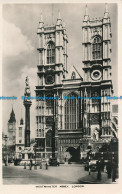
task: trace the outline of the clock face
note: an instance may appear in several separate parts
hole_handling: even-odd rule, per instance
[[[12,125],[9,125],[9,129],[12,129]]]
[[[99,80],[101,77],[101,71],[99,70],[94,70],[93,72],[92,70],[91,77],[93,80]]]
[[[54,82],[54,75],[50,74],[46,76],[46,84],[53,84]]]

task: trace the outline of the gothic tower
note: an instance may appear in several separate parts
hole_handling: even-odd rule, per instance
[[[11,110],[10,118],[8,122],[8,145],[15,145],[16,141],[16,121],[15,114],[12,106],[12,112]]]
[[[83,118],[84,136],[93,139],[98,140],[104,137],[109,139],[111,136],[111,104],[110,100],[107,100],[106,96],[111,96],[113,92],[112,86],[111,73],[111,36],[112,38],[111,29],[111,23],[107,5],[106,6],[103,18],[94,18],[90,19],[86,5],[85,17],[84,17],[82,31],[83,29],[83,61],[84,79],[83,94],[85,98],[83,105]],[[102,97],[97,99],[89,99],[86,97]]]
[[[30,107],[32,104],[31,100],[29,99],[24,99],[24,102],[23,103],[25,107],[25,147],[30,147]],[[25,98],[28,97],[26,98],[30,97],[31,94],[30,89],[28,77],[26,77],[26,81],[25,82],[26,84],[24,96]]]
[[[38,79],[38,84],[36,87],[36,96],[45,97],[55,98],[57,96],[61,96],[62,92],[63,79],[64,79],[67,73],[67,48],[68,38],[67,38],[65,26],[62,20],[59,11],[59,13],[56,24],[54,25],[49,26],[45,26],[43,20],[42,15],[41,13],[41,18],[40,20],[37,35],[38,33],[39,46],[38,44],[39,59],[37,67],[38,69],[37,75]],[[59,100],[38,100],[37,98],[37,103],[36,107],[37,111],[36,120],[36,138],[38,141],[38,146],[40,146],[42,152],[45,158],[45,154],[50,155],[52,152],[52,150],[57,150],[57,129],[55,128],[61,127],[62,121],[61,122],[62,116],[62,108],[61,103],[63,103]],[[55,141],[52,141],[53,138],[55,138]],[[57,114],[58,116],[58,122],[57,119]],[[55,142],[55,145],[52,144]]]

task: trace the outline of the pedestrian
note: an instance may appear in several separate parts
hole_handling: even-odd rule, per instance
[[[32,159],[30,159],[30,171],[32,168]]]
[[[102,168],[101,161],[99,159],[97,163],[97,168],[98,172],[97,177],[98,180],[101,180],[101,172]]]
[[[107,164],[107,170],[108,178],[111,178],[112,168],[112,163],[109,161]]]
[[[116,180],[116,177],[117,166],[114,160],[112,163],[112,182],[116,182],[115,178]]]
[[[32,167],[32,159],[30,159],[30,163]]]

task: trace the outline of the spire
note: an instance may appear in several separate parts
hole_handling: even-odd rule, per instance
[[[60,15],[60,10],[58,10],[58,14],[57,23],[55,24],[60,25],[62,24],[61,13]]]
[[[40,21],[41,23],[45,23],[43,21],[43,17],[42,12],[41,10],[41,14]]]
[[[15,115],[13,108],[13,104],[12,106],[12,112],[11,110],[10,118],[8,122],[11,123],[16,122]]]
[[[24,123],[22,116],[22,107],[21,110],[21,114],[20,125],[23,125]]]
[[[86,3],[85,11],[85,15],[88,16],[88,8]]]
[[[41,10],[41,12],[39,24],[39,28],[40,28],[44,27],[43,17],[42,12]]]
[[[106,2],[105,6],[104,17],[104,18],[108,18],[109,17],[108,4]]]
[[[61,17],[60,10],[58,10],[58,20],[61,20]]]
[[[108,13],[108,4],[106,2],[105,7],[105,13]]]
[[[87,22],[89,20],[88,9],[87,5],[86,3],[85,9],[84,22]]]

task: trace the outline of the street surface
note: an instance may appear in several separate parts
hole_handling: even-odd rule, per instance
[[[64,164],[57,167],[50,166],[49,165],[48,170],[38,168],[40,167],[38,166],[36,171],[33,166],[32,170],[29,169],[29,166],[27,166],[25,170],[23,166],[16,166],[12,165],[6,166],[3,165],[3,184],[15,185],[15,184],[19,185],[20,184],[36,184],[34,185],[43,184],[112,184],[112,180],[107,178],[107,174],[106,173],[102,173],[102,180],[98,181],[97,178],[97,172],[91,172],[91,176],[87,173],[89,172],[84,170],[84,166],[80,164]]]
[[[87,172],[85,172],[83,166],[77,164],[73,164],[71,165],[60,165],[59,167],[55,167],[49,166],[48,169],[49,170],[39,169],[39,166],[37,170],[35,170],[33,166],[32,170],[29,170],[29,166],[27,166],[27,170],[26,168],[25,170],[23,166],[4,166],[3,164],[3,184],[74,184],[78,183],[78,179],[87,174],[89,173]]]

